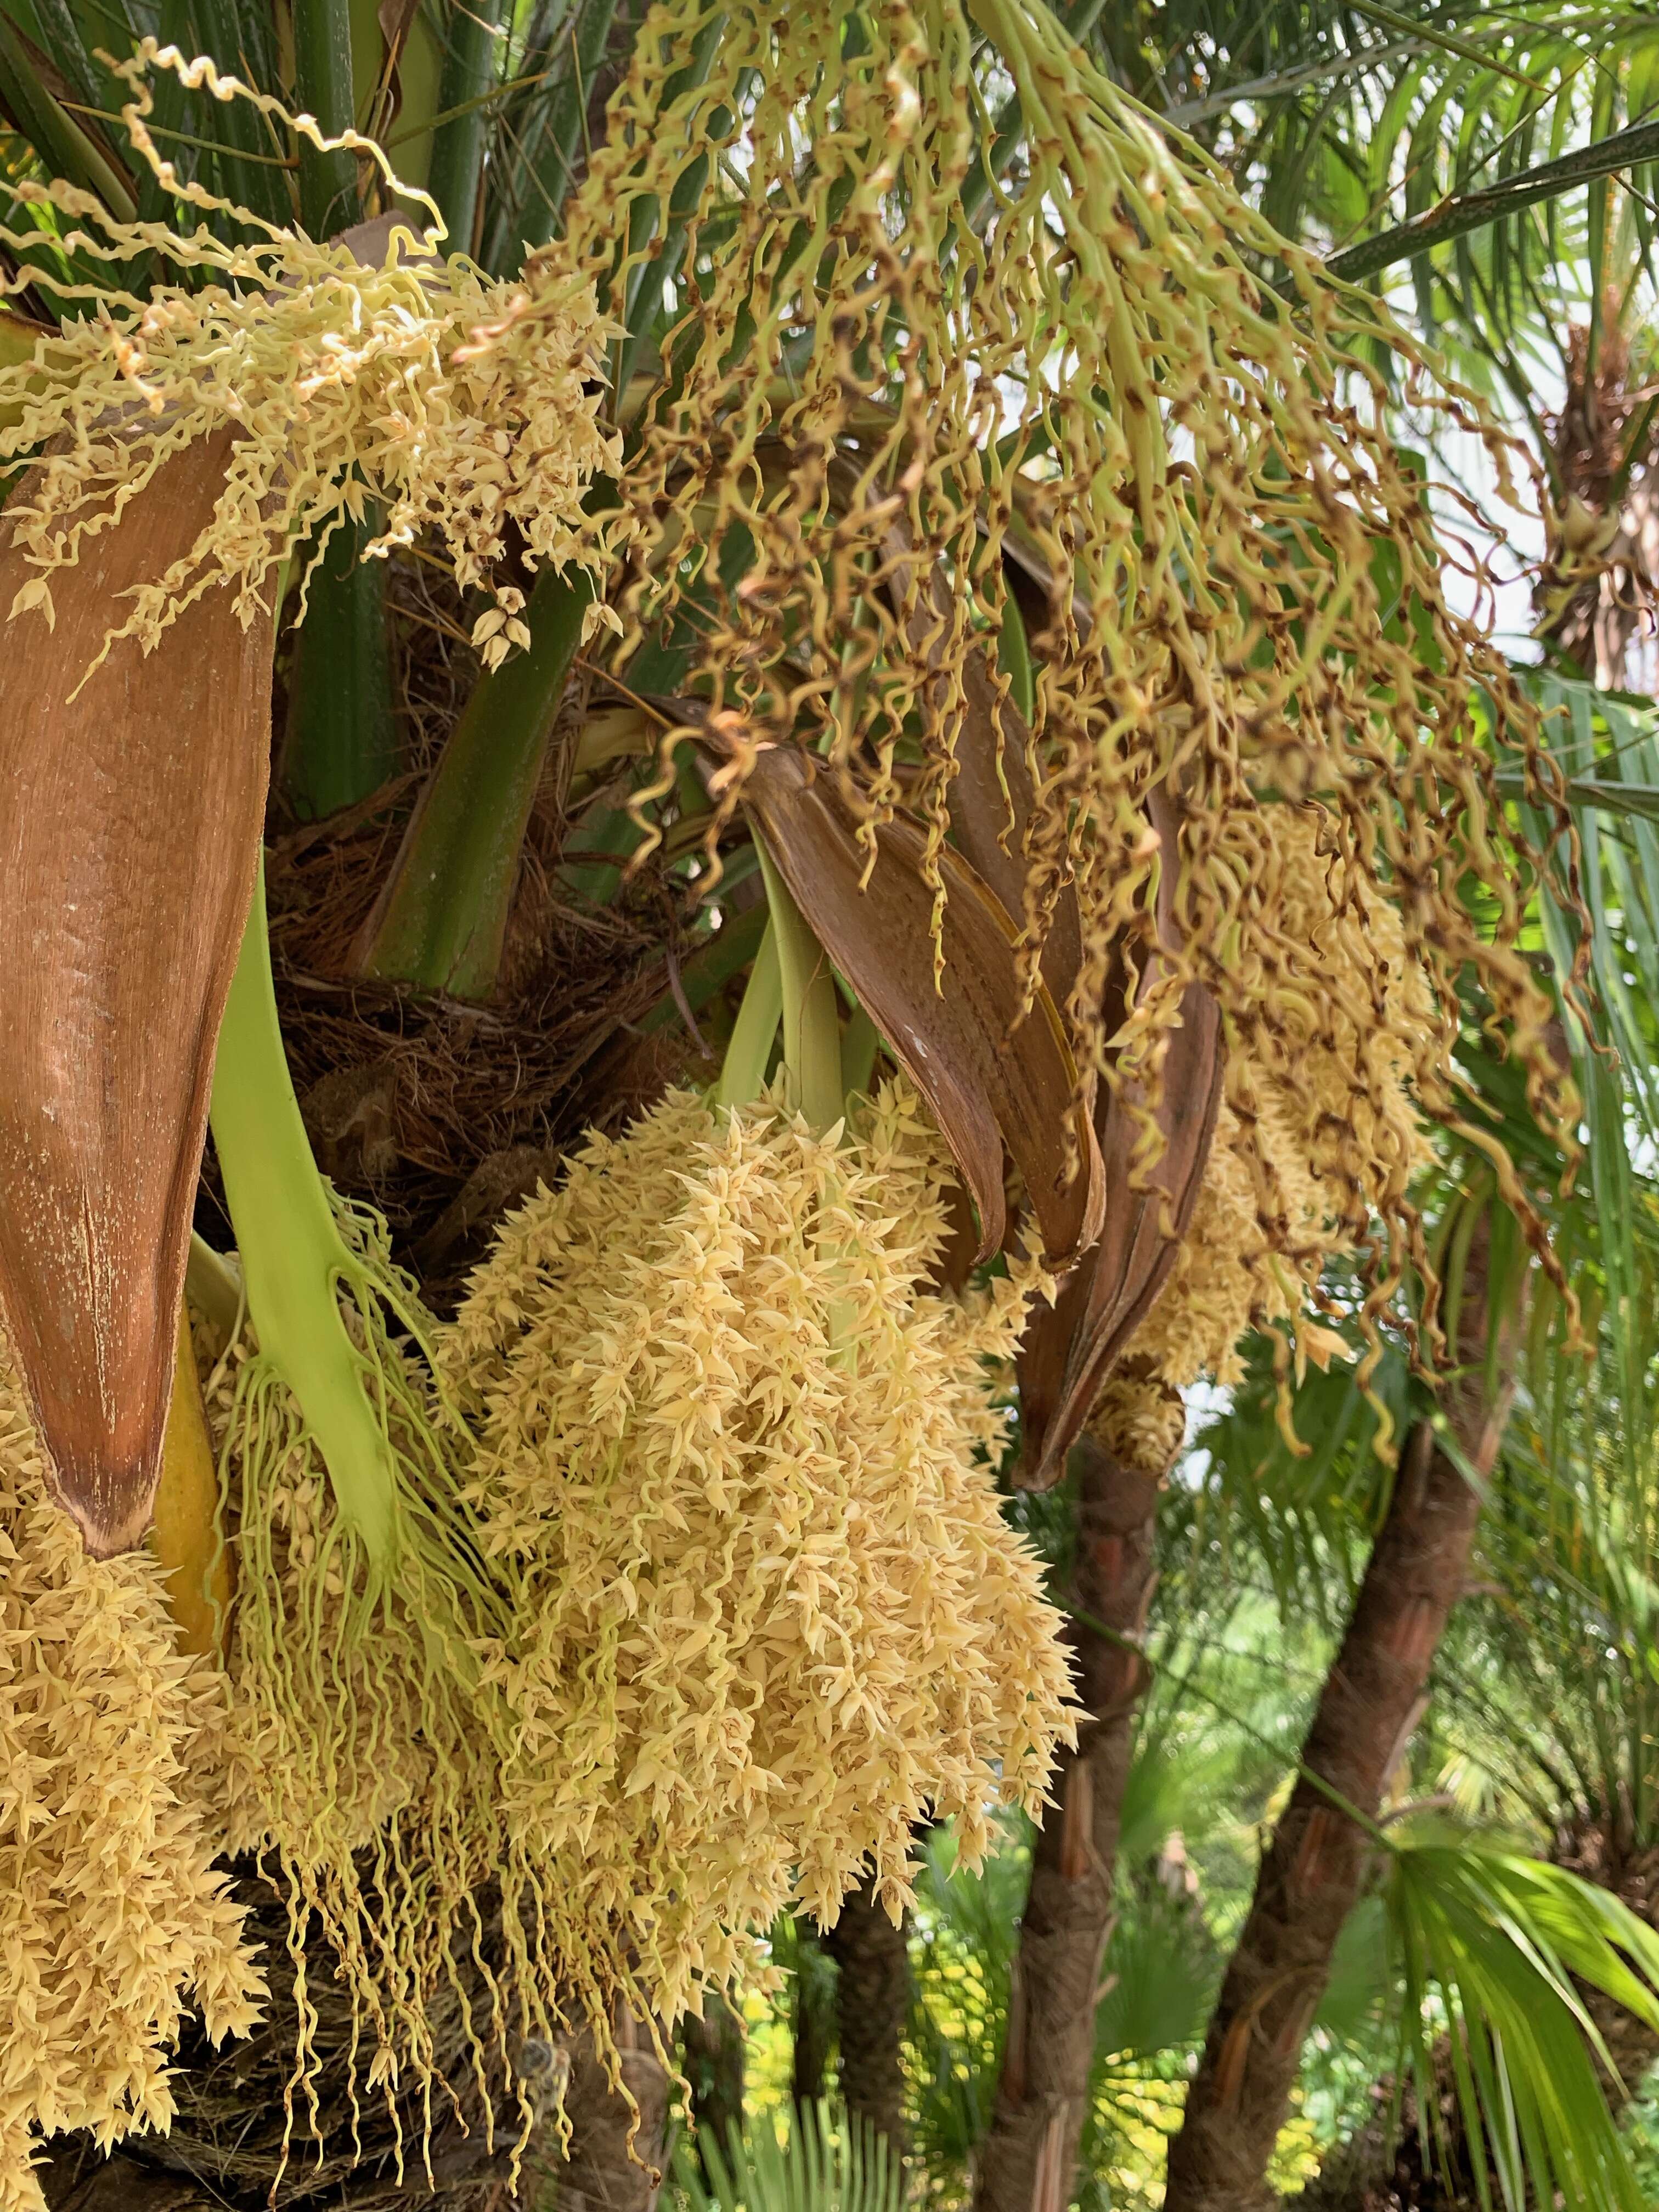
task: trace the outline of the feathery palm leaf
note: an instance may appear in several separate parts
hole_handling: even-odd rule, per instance
[[[898,2212],[903,2197],[903,2171],[883,2136],[870,2132],[843,2112],[835,2113],[827,2104],[793,2114],[790,2125],[757,2120],[747,2130],[732,2129],[725,2149],[705,2138],[695,2151],[686,2137],[676,2146],[668,2203],[678,2202],[689,2212]]]

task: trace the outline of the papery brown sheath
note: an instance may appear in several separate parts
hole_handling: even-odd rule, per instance
[[[1019,1358],[1022,1449],[1014,1480],[1021,1487],[1048,1488],[1058,1481],[1103,1385],[1170,1277],[1202,1183],[1220,1097],[1221,1042],[1218,1006],[1204,986],[1193,983],[1182,995],[1180,1024],[1169,1040],[1158,1113],[1165,1147],[1146,1176],[1135,1172],[1139,1097],[1101,1083],[1090,1097],[1103,1198],[1101,1230],[1062,1280],[1055,1305],[1035,1306]],[[1024,843],[1036,800],[1025,755],[1030,732],[1010,697],[997,701],[988,660],[970,655],[963,671],[964,709],[951,793],[951,829],[960,851],[1009,913],[1024,919],[1027,886]],[[1054,1003],[1064,1010],[1076,984],[1083,949],[1076,886],[1060,885],[1042,951],[1042,973]],[[1159,932],[1170,931],[1179,819],[1176,804],[1161,789],[1147,800],[1148,819],[1171,859],[1160,883]],[[933,579],[934,606],[943,614],[944,580]]]
[[[854,819],[808,756],[786,746],[757,754],[744,786],[743,804],[811,926],[929,1105],[979,1214],[981,1259],[1000,1248],[1006,1224],[1002,1152],[1005,1144],[1028,1192],[1050,1264],[1065,1265],[1092,1243],[1101,1231],[1102,1182],[1099,1158],[1059,1011],[1042,984],[1027,1012],[1014,949],[1019,925],[973,868],[949,845],[937,856],[948,894],[943,924],[944,971],[935,984],[933,929],[934,894],[925,876],[926,832],[901,815],[877,828],[873,867]]]
[[[1019,1355],[1023,1451],[1013,1479],[1018,1487],[1046,1490],[1059,1481],[1102,1389],[1170,1278],[1203,1182],[1221,1098],[1223,1049],[1219,1008],[1205,985],[1194,981],[1182,993],[1179,1023],[1169,1036],[1156,1114],[1164,1146],[1147,1173],[1136,1172],[1135,1152],[1140,1130],[1135,1110],[1146,1103],[1133,1087],[1101,1085],[1095,1101],[1095,1121],[1103,1165],[1106,1222],[1100,1238],[1064,1282],[1054,1306],[1036,1310]],[[1160,884],[1158,920],[1160,934],[1170,930],[1178,817],[1174,802],[1159,792],[1148,803],[1147,813],[1170,859]]]
[[[209,517],[231,456],[229,431],[171,456],[111,529],[82,540],[78,562],[52,574],[55,627],[33,611],[8,625],[0,666],[0,1304],[46,1444],[58,1495],[100,1557],[136,1546],[149,1522],[158,1474],[216,1040],[252,890],[268,775],[271,619],[242,628],[228,590],[214,588],[188,609],[149,658],[126,638],[82,682],[131,592],[186,553]],[[11,547],[0,516],[0,617],[37,570]],[[38,473],[13,493],[13,511],[29,501]]]

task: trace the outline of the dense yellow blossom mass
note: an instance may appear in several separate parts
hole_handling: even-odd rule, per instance
[[[224,1717],[222,1682],[210,1662],[178,1652],[161,1568],[143,1551],[101,1561],[88,1556],[76,1524],[47,1498],[41,1449],[17,1379],[0,1346],[0,2212],[45,2212],[31,2158],[44,2136],[87,2128],[104,2148],[136,2130],[167,2130],[174,2112],[166,2061],[188,2009],[198,2009],[212,2039],[246,2033],[257,2019],[264,1984],[243,1939],[243,1915],[213,1863],[224,1841],[214,1808]]]
[[[1382,1222],[1406,1212],[1409,1180],[1430,1155],[1413,1087],[1414,1031],[1426,1018],[1427,987],[1407,950],[1399,914],[1337,850],[1330,822],[1317,811],[1280,805],[1261,811],[1267,832],[1254,872],[1257,912],[1251,957],[1227,977],[1224,1006],[1231,1032],[1224,1069],[1224,1094],[1204,1182],[1170,1279],[1133,1341],[1138,1366],[1177,1388],[1206,1376],[1225,1385],[1243,1376],[1238,1340],[1253,1327],[1300,1319],[1327,1258],[1358,1249]]]
[[[674,1091],[618,1139],[591,1138],[556,1194],[544,1191],[504,1224],[439,1354],[479,1437],[473,1495],[491,1554],[521,1582],[518,1638],[502,1676],[524,1725],[523,1755],[505,1778],[508,1826],[559,1869],[555,1936],[605,1957],[672,2016],[702,1972],[725,1972],[728,1936],[763,1927],[792,1896],[827,1921],[868,1862],[890,1910],[908,1898],[910,1828],[926,1809],[959,1820],[965,1857],[981,1855],[995,1800],[1039,1808],[1058,1745],[1071,1739],[1066,1664],[1034,1557],[1002,1521],[988,1464],[1004,1431],[998,1391],[1036,1281],[1028,1271],[955,1297],[931,1280],[945,1236],[949,1157],[907,1085],[889,1084],[852,1125],[817,1137],[773,1097],[734,1111]]]

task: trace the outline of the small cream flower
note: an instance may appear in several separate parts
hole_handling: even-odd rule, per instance
[[[167,2130],[174,2112],[166,2064],[188,2008],[198,2008],[213,2040],[249,2032],[266,1990],[243,1939],[243,1915],[213,1861],[223,1841],[216,1803],[224,1689],[211,1663],[179,1653],[160,1567],[143,1551],[100,1561],[88,1556],[76,1525],[46,1498],[42,1451],[19,1383],[0,1346],[0,2212],[45,2212],[31,2161],[43,2137],[85,2128],[104,2148],[136,2130]]]
[[[392,228],[379,262],[366,266],[347,246],[264,224],[174,174],[148,139],[149,68],[163,65],[225,97],[255,97],[203,61],[187,63],[148,38],[118,71],[134,90],[123,114],[134,144],[180,200],[239,215],[264,235],[228,246],[205,228],[117,222],[94,196],[63,182],[20,184],[17,198],[52,210],[67,245],[116,268],[132,255],[155,253],[179,273],[146,298],[100,287],[96,313],[73,315],[39,341],[32,361],[0,370],[0,460],[37,458],[40,471],[6,508],[14,538],[40,572],[18,591],[9,612],[51,614],[50,574],[78,560],[84,538],[137,495],[171,453],[231,425],[238,436],[214,513],[189,552],[115,615],[110,638],[135,635],[149,650],[184,606],[208,589],[229,585],[245,623],[268,601],[280,562],[303,550],[309,575],[337,529],[382,508],[366,558],[434,534],[463,586],[495,591],[476,640],[489,667],[528,640],[520,592],[495,578],[514,537],[527,564],[600,569],[608,557],[606,534],[583,514],[593,477],[617,465],[618,445],[600,422],[602,324],[590,280],[569,270],[557,246],[535,256],[519,278],[497,283],[459,253],[441,260],[403,227]],[[56,282],[32,255],[15,283]],[[0,241],[25,242],[0,225]]]
[[[1302,1355],[1323,1366],[1345,1340],[1305,1317],[1304,1298],[1327,1258],[1353,1250],[1375,1216],[1394,1212],[1429,1150],[1413,1091],[1414,1034],[1426,1021],[1423,988],[1406,954],[1399,913],[1337,857],[1323,850],[1318,815],[1278,805],[1263,811],[1268,837],[1264,898],[1275,902],[1278,958],[1231,978],[1235,1006],[1248,1021],[1225,1060],[1225,1093],[1199,1200],[1168,1285],[1133,1340],[1136,1356],[1160,1379],[1181,1388],[1206,1375],[1224,1384],[1243,1377],[1238,1340],[1250,1328],[1293,1320]]]
[[[1058,1744],[1070,1740],[1066,1663],[1034,1557],[1004,1523],[984,1459],[1004,1433],[998,1390],[1036,1279],[1021,1273],[957,1299],[931,1282],[945,1237],[949,1157],[907,1085],[887,1085],[858,1125],[818,1138],[769,1098],[736,1113],[673,1092],[618,1141],[592,1137],[556,1194],[543,1191],[501,1227],[441,1354],[480,1437],[472,1492],[489,1548],[521,1583],[518,1633],[503,1674],[523,1723],[523,1756],[505,1779],[508,1827],[552,1869],[553,1937],[573,1961],[605,1961],[669,2017],[792,1897],[829,1920],[868,1860],[893,1910],[908,1896],[910,1830],[927,1808],[958,1819],[969,1860],[983,1850],[994,1800],[1041,1806]]]

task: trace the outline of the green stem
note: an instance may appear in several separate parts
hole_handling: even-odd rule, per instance
[[[240,1276],[229,1261],[210,1247],[199,1235],[192,1231],[186,1270],[186,1294],[188,1300],[216,1331],[224,1346],[235,1338],[241,1316],[244,1296]]]
[[[131,221],[137,205],[128,181],[118,173],[40,79],[21,35],[8,19],[0,15],[0,98],[10,119],[52,173],[94,193],[118,219]]]
[[[342,1520],[359,1536],[373,1569],[383,1571],[392,1558],[398,1524],[397,1476],[390,1441],[364,1388],[363,1364],[341,1316],[336,1285],[356,1273],[312,1153],[288,1069],[274,994],[262,862],[219,1039],[211,1104],[211,1127],[260,1355],[282,1376],[321,1452]]]
[[[822,1133],[842,1118],[844,1106],[838,1009],[832,969],[829,960],[764,848],[757,841],[781,969],[785,1060],[791,1079],[794,1104],[814,1129]]]
[[[292,15],[296,91],[301,106],[313,117],[326,136],[337,136],[352,125],[356,116],[349,0],[294,0]],[[323,155],[302,139],[300,144],[301,209],[303,225],[313,238],[322,241],[356,222],[360,210],[356,157],[346,149]]]
[[[1565,155],[1522,171],[1486,188],[1444,198],[1417,216],[1328,258],[1326,271],[1345,283],[1361,284],[1397,264],[1443,244],[1508,219],[1526,208],[1600,179],[1659,159],[1659,120],[1647,120]]]
[[[988,163],[983,153],[976,155],[961,189],[961,214],[969,228],[977,229],[992,203],[994,185],[1001,180],[1025,135],[1017,96],[1006,101],[995,118]],[[1064,0],[1052,10],[1073,40],[1082,44],[1103,9],[1103,0]]]
[[[568,578],[544,568],[525,610],[532,642],[477,684],[410,823],[391,878],[359,943],[357,965],[363,975],[465,998],[486,999],[495,988],[521,849],[560,697],[580,641],[593,586],[583,571],[573,569]]]
[[[221,104],[202,94],[191,96],[205,121],[205,132],[220,145],[209,179],[250,213],[276,227],[292,223],[295,213],[290,186],[283,173],[258,157],[283,150],[273,143],[268,122],[249,104],[237,100]],[[222,72],[228,72],[265,92],[275,90],[275,57],[269,15],[241,6],[239,0],[190,0],[189,15],[194,43],[184,51],[210,55]]]
[[[759,837],[756,841],[781,970],[785,1059],[794,1105],[814,1133],[821,1135],[844,1118],[845,1103],[838,994],[830,961],[795,902]],[[854,1302],[834,1295],[827,1302],[825,1325],[834,1364],[852,1372],[857,1364]],[[826,1253],[833,1266],[842,1256],[831,1241]],[[821,1241],[825,1235],[821,1224],[811,1232]]]
[[[855,1002],[848,1023],[843,1043],[842,1065],[844,1091],[848,1097],[867,1095],[882,1041],[879,1031],[864,1007]]]
[[[498,87],[500,58],[505,43],[500,33],[504,0],[452,0],[437,109],[448,118],[435,129],[427,187],[440,207],[448,228],[447,249],[452,252],[471,253],[485,149],[492,118],[489,106],[479,100]]]
[[[399,760],[385,592],[386,569],[383,561],[361,559],[362,548],[378,531],[378,515],[371,512],[359,523],[344,521],[330,539],[320,564],[307,583],[305,619],[294,635],[282,775],[287,801],[299,820],[314,820],[360,803],[397,774]]]
[[[556,47],[546,50],[564,65],[512,118],[523,152],[498,208],[484,258],[495,274],[510,274],[530,252],[547,245],[559,226],[562,210],[583,149],[588,106],[597,78],[606,58],[618,0],[586,0],[573,16],[561,21]]]
[[[771,1051],[783,1010],[783,988],[776,929],[769,918],[754,960],[714,1096],[717,1106],[737,1107],[753,1100],[764,1086]]]

